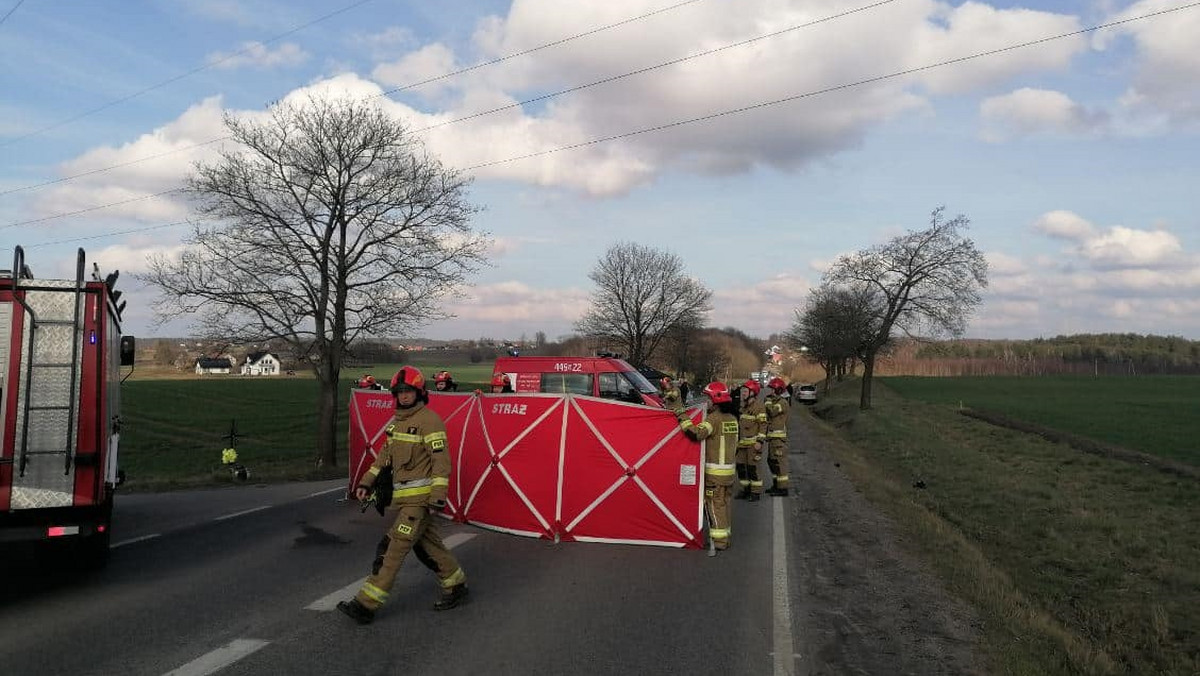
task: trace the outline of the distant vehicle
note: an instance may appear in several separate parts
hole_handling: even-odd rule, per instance
[[[804,384],[795,389],[796,397],[798,401],[807,405],[816,404],[818,397],[816,387],[810,384]]]
[[[656,387],[640,373],[624,360],[611,357],[559,357],[530,356],[526,357],[497,357],[493,372],[509,375],[515,393],[573,393],[663,408],[662,399]]]

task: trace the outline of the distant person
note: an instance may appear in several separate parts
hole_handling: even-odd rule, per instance
[[[507,374],[497,373],[493,376],[491,383],[491,393],[511,393],[514,391],[512,387],[510,378]]]
[[[681,379],[678,384],[678,388],[680,392],[680,397],[682,402],[686,407],[689,397],[690,385],[686,379]]]
[[[435,374],[435,390],[449,392],[457,391],[458,387],[457,383],[454,381],[449,371],[442,370]]]
[[[767,418],[765,408],[759,398],[761,387],[756,380],[747,379],[740,388],[739,438],[737,444],[737,464],[739,482],[742,489],[735,499],[746,499],[752,502],[760,501],[763,490],[763,482],[759,476],[759,472]]]
[[[362,376],[357,383],[357,387],[360,389],[368,389],[372,390],[379,389],[375,379],[372,375],[367,374]]]
[[[729,389],[722,382],[711,382],[702,391],[708,398],[706,420],[698,425],[694,424],[686,412],[680,409],[676,414],[683,432],[698,441],[704,442],[704,484],[705,508],[709,518],[709,536],[716,550],[725,550],[730,546],[732,514],[730,493],[735,477],[734,452],[739,428]]]
[[[663,376],[660,381],[661,389],[661,394],[665,409],[672,411],[683,407],[683,402],[680,390],[675,387],[670,376]]]
[[[768,446],[768,465],[773,477],[772,487],[766,490],[766,494],[777,497],[787,497],[789,493],[788,487],[789,479],[788,473],[789,469],[787,441],[787,427],[790,405],[786,397],[787,391],[786,385],[782,378],[777,376],[768,381],[769,392],[763,405],[767,416],[766,427],[766,439]]]
[[[388,511],[396,516],[388,532],[389,543],[382,559],[352,599],[338,603],[337,608],[360,624],[372,623],[378,609],[385,604],[400,568],[409,551],[414,551],[419,559],[431,561],[441,587],[441,596],[434,605],[434,610],[446,610],[458,606],[467,596],[466,576],[453,554],[446,548],[438,532],[437,519],[432,513],[445,507],[451,469],[445,424],[439,415],[427,406],[428,396],[423,375],[416,367],[404,366],[394,375],[390,388],[396,411],[387,429],[387,441],[355,489],[356,499],[365,501],[382,469],[390,466],[394,488]]]

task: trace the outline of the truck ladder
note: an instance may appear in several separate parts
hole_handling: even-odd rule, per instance
[[[14,297],[24,310],[29,321],[29,336],[23,375],[23,415],[21,441],[19,448],[19,474],[24,477],[30,457],[42,455],[64,455],[64,475],[69,475],[74,456],[79,365],[82,338],[81,327],[85,256],[84,249],[78,248],[75,287],[27,285],[23,290],[41,293],[68,293],[74,296],[71,312],[39,318],[30,303],[17,292],[21,287],[21,271],[25,269],[23,248],[17,245],[14,254]],[[35,405],[32,387],[36,377],[38,382],[61,377],[65,371],[70,385],[65,389],[48,387],[38,395],[39,403]],[[61,361],[66,354],[55,354],[53,349],[36,350],[39,338],[46,340],[49,347],[64,346],[62,333],[70,331],[68,339],[71,347],[69,362]],[[29,432],[32,419],[36,430],[45,431],[48,427],[52,433],[39,436],[45,446],[31,448]],[[62,430],[54,430],[55,422],[65,410],[66,416]],[[54,443],[61,439],[61,449]],[[56,397],[47,393],[64,393]]]

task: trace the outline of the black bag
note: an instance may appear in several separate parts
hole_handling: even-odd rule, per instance
[[[372,488],[372,492],[370,499],[381,516],[384,515],[386,507],[392,502],[394,487],[392,467],[389,463],[382,468],[377,476]]]

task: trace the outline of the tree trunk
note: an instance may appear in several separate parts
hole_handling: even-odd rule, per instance
[[[318,455],[317,466],[323,468],[333,468],[338,466],[337,457],[337,435],[338,421],[337,398],[338,380],[334,377],[330,378],[328,373],[321,373],[318,378],[320,389],[318,397],[318,419],[317,442]]]
[[[871,392],[873,371],[875,363],[875,355],[870,353],[863,361],[863,373],[860,400],[860,410],[869,410],[871,407]]]

